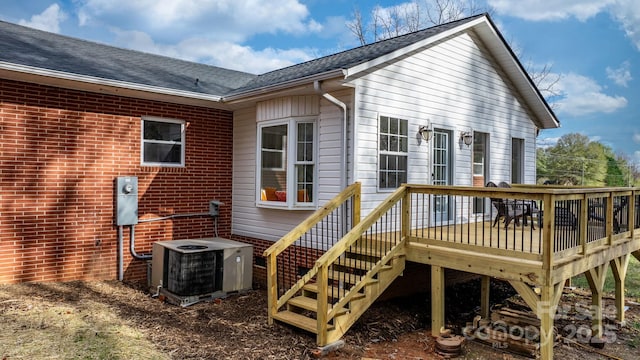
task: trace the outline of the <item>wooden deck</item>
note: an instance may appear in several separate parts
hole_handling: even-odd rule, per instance
[[[609,265],[613,271],[616,287],[617,321],[624,321],[624,283],[630,255],[640,258],[640,188],[561,188],[522,186],[508,189],[417,185],[403,185],[363,219],[359,218],[359,190],[350,189],[349,194],[341,195],[278,243],[266,251],[270,299],[270,319],[283,320],[292,315],[278,310],[286,305],[295,312],[297,302],[313,303],[318,317],[309,321],[305,328],[314,330],[320,345],[339,338],[404,268],[405,260],[431,265],[432,332],[435,336],[444,325],[444,269],[453,269],[482,275],[484,285],[492,277],[507,280],[540,319],[540,351],[542,359],[553,359],[553,321],[565,281],[576,275],[585,274],[591,287],[593,303],[593,336],[603,336],[602,291]],[[343,234],[341,240],[316,260],[313,268],[284,293],[278,291],[278,255],[301,239],[305,241],[333,226],[329,213],[340,207],[347,198],[353,199],[350,231]],[[523,218],[517,226],[513,220],[507,227],[500,217],[494,227],[497,214],[496,199],[512,204],[536,204],[537,210],[524,226]],[[488,286],[484,286],[481,298],[482,315],[488,318]],[[310,296],[304,289],[309,287],[309,282],[317,284],[312,299],[300,299],[298,294]],[[334,291],[335,282],[349,284]]]

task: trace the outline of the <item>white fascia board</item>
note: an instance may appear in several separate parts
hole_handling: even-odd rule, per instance
[[[220,96],[178,90],[169,88],[145,85],[122,81],[100,78],[41,68],[14,64],[0,61],[0,70],[3,70],[27,74],[73,81],[81,83],[85,83],[140,91],[168,95],[216,102],[220,102],[221,98]]]
[[[344,69],[337,69],[326,72],[296,79],[272,85],[265,86],[222,98],[222,101],[229,104],[239,101],[243,101],[259,97],[275,92],[289,89],[310,84],[311,84],[315,81],[320,81],[334,78],[339,76],[342,77],[346,77],[346,73]]]
[[[380,57],[368,61],[345,70],[345,78],[353,76],[393,60],[397,58],[425,47],[431,44],[436,43],[454,34],[458,33],[482,23],[487,23],[486,17],[481,17],[473,21],[472,21],[430,37],[426,39],[419,41]]]
[[[545,122],[542,128],[556,128],[560,127],[560,123],[535,84],[514,53],[507,45],[506,41],[493,25],[488,20],[484,26],[480,26],[476,29],[476,33],[494,55],[497,61],[509,75],[516,86],[526,98],[536,100],[529,104],[534,110],[541,120],[547,118],[551,122]]]

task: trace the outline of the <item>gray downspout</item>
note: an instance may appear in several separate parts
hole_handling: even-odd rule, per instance
[[[341,174],[341,189],[346,188],[347,184],[347,165],[348,161],[347,146],[347,138],[348,128],[347,119],[348,115],[347,108],[346,104],[325,91],[321,88],[321,84],[317,79],[314,83],[314,87],[315,91],[323,96],[327,100],[338,107],[341,108],[343,116],[343,131],[342,152],[343,156],[342,161],[342,166],[343,168]]]

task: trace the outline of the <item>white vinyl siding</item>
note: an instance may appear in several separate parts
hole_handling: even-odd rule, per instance
[[[512,91],[512,87],[495,68],[495,64],[482,47],[469,34],[463,34],[384,67],[377,68],[354,81],[358,103],[354,113],[358,135],[355,158],[357,169],[355,178],[362,182],[363,193],[362,202],[364,216],[382,201],[389,193],[377,191],[377,119],[380,114],[389,114],[409,120],[409,134],[408,183],[431,183],[432,166],[431,152],[432,140],[427,143],[417,137],[417,130],[423,125],[451,130],[453,135],[452,162],[453,184],[470,186],[472,182],[472,149],[458,141],[461,131],[475,131],[489,133],[491,165],[489,181],[509,181],[511,173],[511,137],[529,139],[535,136],[535,127],[528,114]],[[535,141],[525,141],[525,183],[535,182],[535,161],[530,161],[527,156],[535,151],[530,145]]]
[[[307,217],[319,206],[331,199],[342,190],[340,184],[342,153],[342,114],[339,108],[315,95],[280,98],[259,103],[254,107],[234,111],[233,180],[232,234],[273,241],[278,240]],[[257,206],[257,199],[261,195],[257,190],[257,178],[256,171],[257,163],[256,152],[258,122],[274,118],[299,117],[314,116],[316,120],[315,128],[317,140],[315,166],[318,168],[316,174],[315,206],[307,211],[285,211]],[[332,94],[351,106],[351,90],[344,90]]]

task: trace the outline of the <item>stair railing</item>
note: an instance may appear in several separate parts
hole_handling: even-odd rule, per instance
[[[352,311],[344,308],[363,288],[396,254],[396,250],[400,248],[407,237],[408,230],[403,225],[408,224],[409,214],[409,193],[406,186],[401,186],[377,207],[364,219],[356,225],[338,242],[318,259],[314,267],[317,271],[316,281],[318,285],[317,306],[317,331],[319,343],[326,343],[326,336],[329,323],[341,310]],[[347,283],[346,277],[354,275],[342,273],[335,276],[335,269],[346,265],[345,253],[356,250],[361,251],[365,249],[365,255],[380,258],[375,263],[362,261],[360,265],[368,265],[369,267],[361,269],[364,273],[358,282],[351,287],[344,287],[340,284]],[[337,290],[335,286],[329,287],[330,280],[332,284],[338,284]],[[330,305],[329,298],[336,299]],[[338,294],[332,293],[338,290]]]
[[[273,315],[308,282],[319,272],[315,261],[336,242],[340,239],[360,221],[360,210],[361,184],[357,182],[348,187],[288,233],[266,250],[263,254],[266,260],[267,274],[267,287],[269,324],[273,323]]]

